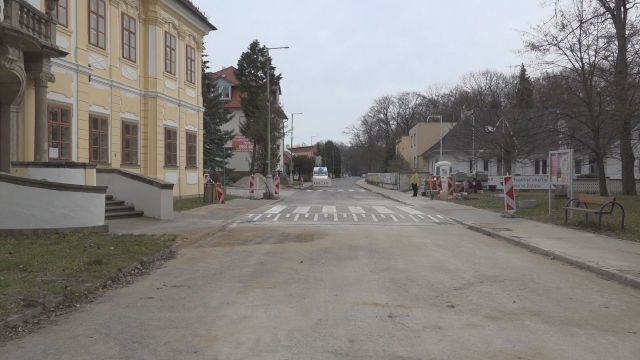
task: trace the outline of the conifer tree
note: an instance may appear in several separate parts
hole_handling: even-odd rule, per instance
[[[522,64],[520,70],[518,82],[518,86],[516,90],[516,109],[532,109],[534,106],[533,92],[533,88],[532,83],[527,73],[524,64]]]

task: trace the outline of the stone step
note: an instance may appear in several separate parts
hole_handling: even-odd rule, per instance
[[[105,207],[105,213],[109,213],[127,211],[135,211],[135,210],[134,206],[130,205],[122,205],[118,206],[109,206]]]
[[[105,198],[106,201],[113,201],[114,199],[113,195],[106,195]]]
[[[105,215],[105,219],[108,220],[115,219],[130,218],[141,217],[144,215],[144,211],[123,211],[119,212],[107,213]]]
[[[120,200],[106,200],[105,202],[105,206],[107,207],[116,206],[120,206],[124,205],[124,201]]]

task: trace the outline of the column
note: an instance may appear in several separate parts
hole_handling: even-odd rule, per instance
[[[11,165],[11,161],[19,161],[19,122],[20,106],[14,105],[3,105],[0,114],[0,136],[3,136],[0,140],[1,149],[0,150],[0,171],[10,173]]]
[[[50,80],[56,81],[53,75],[48,73],[41,73],[35,82],[35,119],[34,150],[34,162],[48,162],[48,123],[47,100],[47,94],[48,84]]]

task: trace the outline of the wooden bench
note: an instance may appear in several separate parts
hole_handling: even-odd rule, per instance
[[[568,201],[563,209],[565,209],[565,225],[568,221],[567,215],[568,211],[575,211],[584,212],[587,222],[589,214],[598,215],[598,229],[601,229],[601,221],[602,215],[607,215],[612,214],[615,206],[619,206],[622,211],[622,217],[621,228],[624,229],[625,210],[621,204],[617,202],[614,197],[610,197],[587,195],[581,195],[577,198],[574,198]],[[601,205],[598,207],[590,209],[587,205]],[[575,206],[570,206],[573,201],[577,202]],[[584,203],[584,208],[580,207]]]

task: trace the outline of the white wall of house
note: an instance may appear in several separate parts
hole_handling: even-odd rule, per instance
[[[96,186],[95,182],[92,184],[86,184],[85,169],[83,168],[72,169],[66,168],[26,168],[26,177],[31,179],[40,180],[46,180],[51,182],[55,182],[78,185],[87,185]]]

